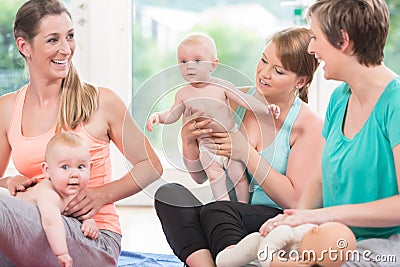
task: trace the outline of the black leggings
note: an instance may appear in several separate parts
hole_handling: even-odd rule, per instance
[[[214,259],[219,252],[228,246],[236,244],[244,237],[250,233],[258,231],[261,225],[267,220],[282,212],[282,210],[267,206],[246,204],[237,202],[225,201],[220,201],[214,202],[204,205],[186,188],[179,184],[165,184],[158,189],[155,195],[155,208],[168,242],[174,253],[183,262],[194,252],[201,249],[209,249]]]

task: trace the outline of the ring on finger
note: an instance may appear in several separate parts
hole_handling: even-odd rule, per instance
[[[218,150],[221,150],[221,144],[218,144]]]
[[[197,124],[196,126],[197,122],[198,121],[194,121],[194,128],[197,129]]]

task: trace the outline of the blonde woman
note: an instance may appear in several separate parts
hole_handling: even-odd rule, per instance
[[[82,137],[88,145],[93,166],[87,189],[81,191],[69,204],[64,211],[64,215],[72,216],[63,218],[66,228],[67,242],[71,248],[70,253],[76,266],[116,266],[121,248],[121,229],[114,202],[139,192],[146,186],[160,177],[162,170],[159,160],[143,134],[135,124],[122,100],[110,89],[97,87],[81,81],[72,63],[75,47],[74,30],[70,13],[59,0],[31,0],[24,3],[15,15],[14,32],[17,47],[29,70],[30,82],[16,92],[0,97],[0,176],[4,175],[11,156],[20,175],[0,178],[0,186],[8,189],[11,195],[3,194],[0,199],[0,252],[2,264],[13,264],[19,266],[57,266],[57,258],[52,252],[42,228],[38,211],[35,207],[13,197],[17,191],[24,191],[44,178],[40,167],[45,155],[46,144],[58,131],[71,131]],[[110,142],[113,142],[133,166],[123,177],[111,177]],[[98,237],[95,241],[82,236],[80,220],[94,217],[100,232]]]

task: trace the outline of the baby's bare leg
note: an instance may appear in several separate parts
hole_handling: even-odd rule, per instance
[[[235,187],[236,194],[238,201],[244,203],[248,203],[249,201],[249,185],[245,171],[245,167],[243,163],[240,161],[229,160],[227,169],[229,177],[232,181]]]
[[[200,160],[210,182],[210,186],[214,197],[217,201],[225,200],[230,201],[226,185],[226,176],[225,171],[223,167],[220,163],[215,160],[216,156],[207,151],[202,151],[200,154]]]

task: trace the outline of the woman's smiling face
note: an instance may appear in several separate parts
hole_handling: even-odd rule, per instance
[[[274,98],[280,97],[278,95],[291,93],[293,95],[297,75],[294,73],[285,69],[279,58],[277,56],[277,50],[276,46],[273,42],[269,42],[265,47],[260,60],[259,61],[256,68],[256,84],[257,88],[261,91],[263,95],[267,97],[274,96]]]
[[[340,54],[342,53],[338,53],[339,50],[332,45],[327,39],[322,31],[320,26],[318,16],[314,14],[311,18],[310,30],[311,32],[311,39],[308,48],[308,53],[313,55],[323,64],[324,75],[325,79],[334,79],[338,76],[336,72],[343,67],[343,64],[339,64]],[[335,67],[338,63],[340,67],[339,69]]]
[[[46,16],[40,21],[38,33],[32,41],[31,52],[31,70],[33,70],[43,77],[51,79],[61,79],[67,76],[72,59],[76,46],[74,36],[74,31],[72,21],[66,12],[59,15],[50,15]]]

